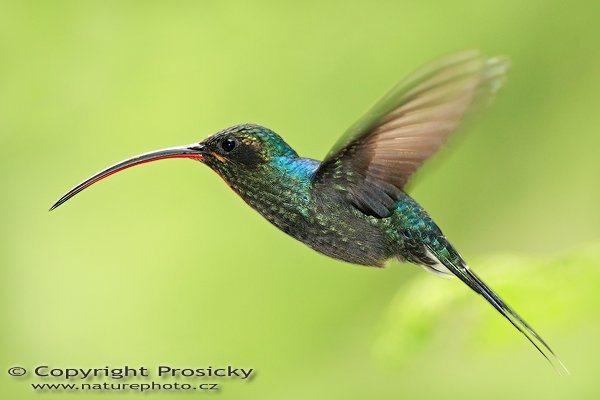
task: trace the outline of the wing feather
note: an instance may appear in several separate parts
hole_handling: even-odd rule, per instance
[[[394,206],[388,199],[396,200],[414,172],[440,148],[450,134],[456,130],[465,117],[478,105],[487,103],[502,84],[509,64],[507,59],[502,57],[485,58],[476,51],[466,51],[441,58],[423,67],[398,84],[360,119],[350,127],[330,152],[317,171],[315,178],[316,184],[331,184],[347,193],[349,201],[364,213],[382,218],[390,215]]]

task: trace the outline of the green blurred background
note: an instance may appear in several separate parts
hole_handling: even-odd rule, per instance
[[[600,157],[600,46],[599,1],[310,1],[1,1],[0,6],[0,316],[0,398],[40,398],[28,385],[35,380],[9,378],[8,367],[46,364],[59,367],[154,366],[165,363],[183,367],[229,364],[255,368],[258,374],[252,382],[224,381],[220,399],[510,398],[597,399],[600,320]],[[65,190],[107,165],[140,152],[197,141],[225,127],[242,122],[260,123],[276,130],[302,155],[320,159],[341,133],[399,79],[433,57],[464,48],[478,48],[489,55],[506,54],[514,61],[509,80],[491,109],[419,173],[410,191],[430,212],[475,270],[531,323],[555,349],[573,374],[561,379],[533,348],[493,309],[456,280],[441,280],[413,266],[392,263],[384,270],[352,266],[321,256],[276,230],[238,199],[210,169],[186,160],[164,161],[129,170],[95,186],[53,213],[46,210]],[[85,393],[85,398],[136,397],[139,393]],[[155,398],[198,395],[182,392],[153,392]],[[61,392],[41,395],[56,398],[78,398],[82,394]]]

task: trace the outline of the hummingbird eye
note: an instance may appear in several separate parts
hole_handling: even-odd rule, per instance
[[[221,148],[226,152],[230,152],[234,149],[236,145],[236,141],[234,139],[228,138],[221,142]]]

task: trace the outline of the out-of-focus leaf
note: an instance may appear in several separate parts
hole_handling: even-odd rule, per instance
[[[515,335],[520,335],[503,317],[486,304],[485,300],[470,290],[456,279],[448,280],[437,279],[433,276],[421,274],[409,285],[402,288],[391,302],[375,345],[377,355],[389,361],[403,364],[433,345],[463,346],[465,350],[489,351],[518,343],[510,334],[512,328]],[[600,244],[577,249],[566,255],[545,259],[514,255],[496,255],[483,258],[472,264],[472,268],[543,337],[552,345],[550,332],[566,331],[590,322],[590,316],[598,316],[597,305],[600,300]]]

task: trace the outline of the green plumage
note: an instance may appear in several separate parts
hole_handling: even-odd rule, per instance
[[[506,58],[483,58],[478,52],[470,51],[447,56],[428,64],[397,85],[347,131],[322,162],[301,157],[277,134],[265,127],[250,124],[238,125],[221,131],[198,143],[144,154],[111,166],[78,185],[59,200],[52,208],[56,207],[90,185],[114,173],[131,166],[163,158],[192,158],[202,162],[217,172],[242,199],[278,228],[322,254],[351,263],[382,267],[390,258],[415,263],[436,274],[456,276],[485,299],[506,318],[554,365],[563,366],[550,348],[530,327],[469,269],[466,263],[423,208],[404,191],[406,183],[423,162],[436,152],[446,139],[474,109],[490,100],[503,82],[508,65]]]

